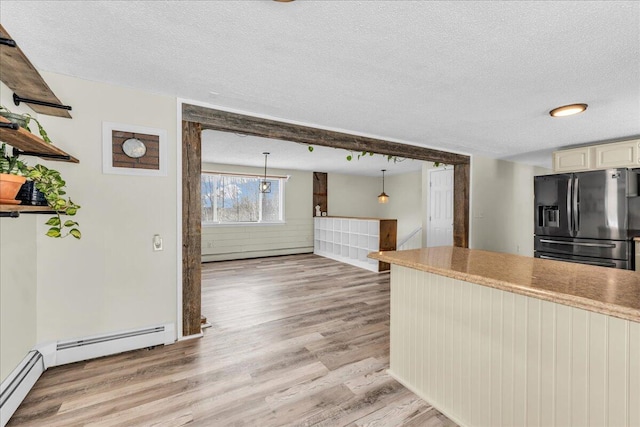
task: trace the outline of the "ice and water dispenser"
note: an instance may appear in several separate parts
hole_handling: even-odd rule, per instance
[[[538,226],[543,227],[559,227],[559,209],[557,205],[555,206],[538,206]]]

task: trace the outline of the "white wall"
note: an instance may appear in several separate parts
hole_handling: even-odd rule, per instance
[[[471,166],[471,195],[470,199],[471,211],[471,227],[470,248],[533,256],[534,210],[533,176],[547,174],[550,170],[512,162],[473,156]]]
[[[229,259],[240,259],[267,256],[313,252],[312,185],[312,172],[289,170],[270,169],[269,173],[275,175],[290,175],[290,179],[285,183],[285,224],[236,226],[221,226],[215,225],[202,227],[202,261],[215,261]],[[203,171],[262,174],[263,170],[259,168],[205,163],[203,167]]]
[[[41,219],[41,215],[21,215],[20,218],[0,218],[0,381],[4,380],[7,376],[36,344],[37,327],[36,294],[37,283],[36,268],[37,260],[36,237],[36,221]]]
[[[46,217],[39,216],[37,223],[37,265],[26,259],[15,265],[15,269],[37,269],[37,342],[79,337],[176,321],[176,276],[177,272],[176,235],[177,208],[176,145],[176,99],[121,87],[97,83],[51,73],[41,74],[63,103],[73,106],[72,120],[47,116],[39,117],[54,143],[80,160],[79,164],[33,160],[59,170],[67,182],[68,193],[81,207],[77,216],[83,236],[80,241],[71,238],[53,239],[44,236]],[[168,177],[146,177],[102,174],[102,120],[165,129],[168,136]],[[164,240],[164,251],[152,252],[152,236],[159,233]]]

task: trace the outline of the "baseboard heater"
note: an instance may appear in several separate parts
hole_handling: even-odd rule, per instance
[[[87,360],[139,349],[175,343],[175,328],[172,323],[158,326],[87,337],[80,339],[62,341],[38,345],[31,351],[27,355],[14,371],[0,384],[0,425],[4,427],[43,372],[50,367]]]
[[[22,401],[45,370],[44,359],[41,353],[36,350],[32,350],[0,385],[0,425],[5,426]]]
[[[166,324],[164,325],[115,333],[82,338],[77,340],[61,341],[56,344],[55,353],[55,358],[52,362],[46,366],[56,366],[95,358],[158,345],[171,344],[175,341],[174,324]]]

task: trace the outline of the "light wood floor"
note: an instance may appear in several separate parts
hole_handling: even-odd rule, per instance
[[[374,273],[313,255],[299,255],[203,264],[203,312],[212,324],[203,338],[148,350],[141,350],[54,368],[46,371],[10,421],[9,426],[180,426],[184,425],[211,426],[312,426],[451,426],[456,425],[384,373],[389,364],[389,275]]]

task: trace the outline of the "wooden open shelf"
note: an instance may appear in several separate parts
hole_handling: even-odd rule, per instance
[[[36,69],[18,46],[14,47],[0,44],[0,63],[2,71],[1,80],[17,95],[23,98],[28,98],[60,105],[62,103],[53,92]],[[68,118],[72,118],[67,110],[33,104],[26,104],[37,113],[42,114]],[[0,37],[8,39],[12,39],[6,30],[0,24]]]
[[[36,213],[54,213],[54,210],[47,206],[18,205],[12,204],[0,204],[0,212],[13,212]]]
[[[52,214],[56,212],[48,206],[17,205],[13,204],[0,204],[0,217],[11,217],[16,218],[20,216],[20,214]]]
[[[0,141],[5,142],[15,148],[26,152],[33,153],[28,155],[41,155],[48,160],[57,161],[63,161],[77,163],[80,161],[52,144],[46,142],[34,134],[23,128],[16,130],[8,128],[0,128]],[[5,118],[0,116],[0,123],[11,123]],[[46,156],[60,156],[63,158],[50,158]]]

